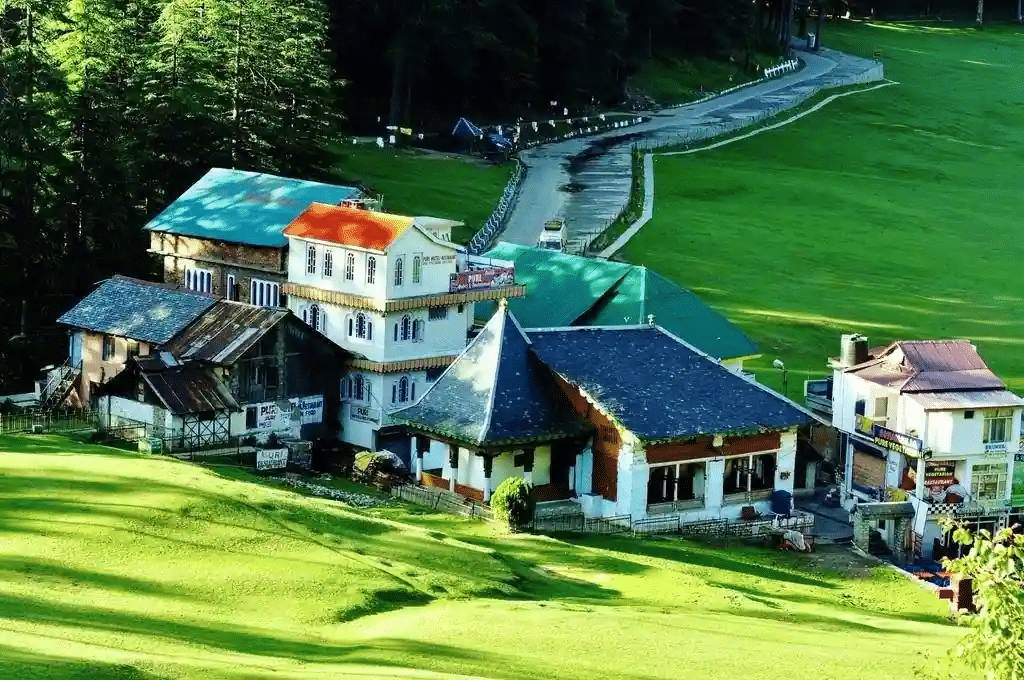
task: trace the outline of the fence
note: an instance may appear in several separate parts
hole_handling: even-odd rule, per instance
[[[774,518],[751,520],[737,520],[715,519],[693,522],[683,522],[679,516],[652,517],[634,522],[631,529],[635,535],[676,534],[683,536],[716,536],[757,537],[794,529],[802,533],[811,533],[814,523],[814,515],[800,514],[789,518]]]
[[[859,74],[844,77],[836,82],[828,80],[799,95],[795,100],[779,103],[758,112],[751,117],[718,123],[707,123],[671,140],[649,140],[645,142],[638,142],[637,146],[646,152],[657,152],[679,147],[687,149],[694,143],[729,134],[744,128],[754,127],[778,115],[784,111],[798,107],[824,90],[842,86],[853,85],[884,80],[884,70],[881,63],[876,63],[873,67]]]
[[[485,224],[470,240],[467,250],[470,254],[479,255],[487,250],[504,228],[512,208],[517,198],[526,175],[526,165],[517,158],[515,171],[507,184],[497,205]]]
[[[391,495],[402,500],[445,512],[491,521],[494,519],[493,511],[488,507],[480,503],[437,488],[408,485],[392,486]]]
[[[550,515],[537,515],[529,527],[532,531],[545,532],[571,532],[601,534],[617,534],[631,532],[630,515],[602,518],[586,518],[581,512]]]
[[[33,432],[38,426],[45,432],[69,432],[80,431],[95,428],[99,416],[96,412],[88,410],[71,410],[65,411],[39,410],[8,414],[0,414],[0,434],[25,433]]]

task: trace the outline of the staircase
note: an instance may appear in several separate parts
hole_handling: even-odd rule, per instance
[[[40,410],[48,410],[60,406],[69,395],[81,373],[81,363],[73,367],[68,359],[60,366],[50,371],[47,375],[45,384],[41,387],[39,401]]]

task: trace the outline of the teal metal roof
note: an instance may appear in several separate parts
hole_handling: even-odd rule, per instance
[[[724,316],[706,305],[694,294],[644,267],[600,259],[570,255],[558,251],[501,242],[485,255],[516,262],[516,282],[526,284],[526,297],[509,300],[508,307],[525,328],[571,326],[616,326],[648,323],[648,315],[653,315],[655,323],[712,356],[725,359],[757,354],[757,346]],[[476,303],[477,316],[488,316],[494,313],[494,306]]]
[[[359,195],[358,188],[281,177],[254,172],[213,168],[145,226],[149,230],[258,246],[279,247],[286,245],[287,239],[281,232],[313,202],[336,204]]]

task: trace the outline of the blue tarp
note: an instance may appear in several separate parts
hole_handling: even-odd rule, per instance
[[[482,135],[482,131],[480,129],[465,118],[460,118],[453,130],[452,135],[458,137],[478,137]]]

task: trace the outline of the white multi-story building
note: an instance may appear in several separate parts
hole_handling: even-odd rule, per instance
[[[850,506],[859,501],[889,500],[907,495],[917,510],[914,532],[926,557],[931,554],[935,539],[948,543],[935,520],[949,514],[982,527],[995,528],[1005,525],[1011,515],[1020,513],[1022,489],[1014,488],[1014,481],[1024,479],[1013,471],[1019,448],[1023,399],[1010,392],[979,356],[976,347],[966,340],[897,342],[876,350],[869,350],[866,337],[843,335],[841,357],[830,362],[833,369],[832,400],[833,425],[840,431],[845,455],[844,494]],[[910,540],[915,537],[889,536],[888,541]]]
[[[413,404],[467,345],[475,301],[523,296],[525,287],[515,285],[513,263],[469,256],[463,247],[450,242],[451,222],[434,218],[406,217],[341,206],[314,203],[283,231],[288,238],[288,281],[283,287],[289,309],[339,345],[357,355],[341,385],[343,440],[371,450],[387,448],[407,457],[408,438],[387,425],[387,413]]]

